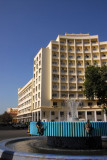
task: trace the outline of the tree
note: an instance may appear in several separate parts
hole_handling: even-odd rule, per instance
[[[105,107],[107,108],[107,66],[103,65],[105,66],[100,67],[90,66],[86,68],[85,75],[84,89],[84,93],[87,99],[88,98],[90,100],[95,100],[93,99],[97,98],[99,103]]]
[[[12,117],[9,113],[5,112],[1,115],[0,116],[0,121],[5,123],[12,122]]]

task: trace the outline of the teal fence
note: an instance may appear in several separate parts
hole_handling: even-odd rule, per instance
[[[52,136],[69,137],[86,137],[86,135],[85,126],[86,122],[42,122],[44,130],[43,135],[44,136]],[[89,123],[91,123],[93,128],[92,135],[93,136],[107,136],[107,121],[92,121]],[[38,135],[37,133],[36,122],[30,122],[30,134],[33,135]]]

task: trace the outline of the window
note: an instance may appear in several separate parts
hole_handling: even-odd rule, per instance
[[[92,112],[87,112],[87,115],[92,115]]]
[[[64,112],[60,112],[60,116],[63,117],[64,116]]]
[[[38,88],[40,91],[40,85],[39,83]]]
[[[82,112],[78,112],[78,115],[82,115]]]
[[[40,91],[38,94],[38,98],[40,98]]]
[[[61,103],[61,106],[65,106],[65,102],[63,100]]]
[[[102,104],[99,102],[97,102],[97,106],[100,106]]]
[[[88,102],[88,106],[92,106],[92,102]]]
[[[57,102],[53,102],[53,106],[57,106]]]
[[[45,116],[45,111],[42,112],[43,116],[44,118]]]
[[[51,115],[55,115],[55,112],[53,111],[52,110]]]
[[[78,86],[78,89],[82,89],[82,86]]]
[[[39,58],[41,58],[41,54],[39,54]]]
[[[78,94],[78,97],[83,97],[83,94]]]
[[[85,103],[81,102],[80,101],[79,106],[84,106],[84,104]]]
[[[96,113],[97,115],[101,115],[101,111],[97,111]]]
[[[53,97],[57,97],[57,93],[53,93],[52,96]]]
[[[39,61],[39,67],[41,65],[41,61]]]
[[[74,94],[70,94],[69,97],[74,97]]]
[[[69,116],[71,116],[71,112],[69,112]]]

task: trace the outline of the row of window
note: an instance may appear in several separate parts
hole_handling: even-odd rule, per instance
[[[41,58],[41,54],[40,52],[36,58],[36,60],[34,60],[34,65],[38,63],[38,62]]]
[[[22,92],[17,96],[20,98],[30,91],[30,90],[32,86],[27,87],[23,92]]]
[[[54,106],[57,107],[58,105],[65,106],[65,101],[60,102],[62,103],[56,102],[54,100],[53,104],[53,108]],[[87,102],[88,107],[89,106],[93,106],[94,105],[93,102]],[[80,106],[84,106],[84,102],[80,101],[82,102],[79,102],[79,106],[82,107]],[[101,105],[98,101],[97,104],[96,102],[97,106]]]
[[[96,115],[101,115],[103,113],[100,111],[96,111]],[[92,115],[92,112],[91,111],[87,111],[87,115]],[[78,112],[78,115],[83,115],[85,113],[83,112]]]
[[[31,106],[30,108],[30,106],[26,108],[18,111],[19,114],[24,113],[30,111]]]
[[[30,96],[31,96],[32,93],[31,92],[29,93],[22,98],[20,96],[19,100],[19,104],[21,102]],[[20,98],[21,98],[21,99],[20,100]]]

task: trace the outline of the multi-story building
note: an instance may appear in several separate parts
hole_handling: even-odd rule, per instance
[[[23,88],[19,88],[18,91],[18,105],[19,109],[18,107],[17,121],[20,122],[29,122],[33,119],[31,118],[32,116],[31,108],[32,106],[32,93],[33,95],[32,91],[33,93],[32,87],[33,89],[33,79],[31,79]]]
[[[16,124],[17,120],[18,107],[15,108],[7,108],[7,113],[9,113],[12,117],[12,122],[15,122]]]
[[[30,117],[32,111],[32,121],[37,121],[39,118],[43,121],[62,121],[66,120],[66,101],[69,99],[74,100],[81,101],[78,107],[78,116],[80,120],[106,120],[106,116],[103,113],[101,107],[96,100],[92,101],[87,100],[82,91],[84,81],[85,71],[86,67],[90,65],[100,66],[107,65],[107,42],[99,42],[98,35],[80,34],[69,34],[65,33],[65,35],[58,35],[56,41],[51,41],[46,48],[41,48],[37,54],[34,59],[34,65],[33,78],[30,83],[32,86],[32,93],[30,96],[31,101],[29,107],[30,113]],[[24,116],[24,112],[26,109],[26,101],[28,101],[26,96],[22,97],[24,91],[26,86],[18,91],[19,98],[20,116]],[[69,117],[71,114],[69,112]]]

